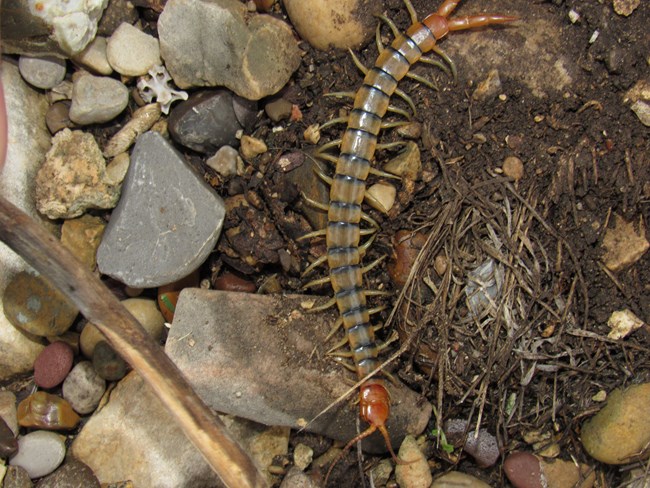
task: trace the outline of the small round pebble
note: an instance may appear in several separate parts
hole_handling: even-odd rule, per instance
[[[0,418],[0,458],[6,458],[12,455],[18,449],[18,445],[17,441],[13,432],[1,416]]]
[[[270,102],[265,105],[264,109],[268,117],[274,122],[278,122],[282,120],[288,119],[291,115],[293,106],[291,102],[282,98],[280,98]]]
[[[503,163],[502,168],[503,174],[515,180],[515,181],[519,181],[524,175],[524,169],[523,162],[519,158],[514,156],[510,156],[505,159]]]
[[[66,72],[66,64],[65,60],[51,56],[39,57],[20,56],[19,61],[19,70],[22,77],[31,85],[43,89],[50,89],[56,86],[64,80]]]
[[[206,165],[213,169],[224,178],[229,178],[236,175],[239,166],[243,166],[243,162],[236,149],[228,145],[224,145],[211,157],[206,160]]]
[[[108,61],[107,54],[107,40],[105,37],[97,36],[81,52],[73,57],[74,61],[78,63],[91,71],[91,72],[102,75],[110,75],[113,71],[113,69]]]
[[[116,381],[122,379],[126,374],[128,365],[111,347],[106,341],[100,341],[96,346],[93,353],[93,366],[99,376],[109,381]]]
[[[19,449],[18,454],[10,460],[10,465],[15,466],[19,466],[26,470],[30,478],[34,479],[45,476],[53,472],[62,462],[66,455],[65,437],[53,432],[43,431],[34,431],[18,439]]]
[[[89,75],[84,75],[79,77],[74,81],[71,105],[69,115],[72,121],[81,125],[85,125],[110,121],[118,115],[126,108],[129,98],[129,92],[127,87],[119,81],[109,77],[101,77]]]
[[[72,367],[74,354],[72,348],[64,342],[59,341],[46,346],[37,357],[34,364],[34,381],[40,388],[52,388],[63,382]]]
[[[91,469],[87,465],[76,459],[71,457],[53,473],[39,481],[38,488],[100,488],[101,485]]]
[[[225,272],[219,277],[213,280],[213,287],[218,290],[239,292],[250,293],[254,293],[257,289],[255,283],[242,278],[230,272]]]
[[[107,47],[107,57],[110,64],[118,73],[128,76],[140,76],[144,75],[155,66],[161,64],[159,43],[156,38],[142,31],[128,23],[124,22],[116,29],[108,40]]]
[[[70,101],[60,101],[53,104],[48,108],[45,121],[48,129],[52,135],[63,129],[72,127],[73,125],[69,117]]]
[[[539,459],[531,453],[525,452],[513,452],[507,456],[504,462],[504,471],[507,477],[515,488],[544,488],[540,463]]]
[[[106,389],[106,382],[95,370],[90,361],[82,361],[76,365],[68,375],[63,383],[62,392],[63,396],[70,404],[74,410],[80,414],[88,414],[95,410],[99,403]]]

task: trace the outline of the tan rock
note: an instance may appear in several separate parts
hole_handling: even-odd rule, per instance
[[[101,218],[88,215],[85,215],[76,219],[66,220],[62,226],[61,233],[61,243],[82,263],[89,269],[93,271],[96,266],[96,252],[101,240],[106,224]]]
[[[621,216],[614,214],[614,228],[607,228],[603,241],[603,245],[605,252],[603,259],[606,267],[612,271],[619,271],[633,264],[640,259],[650,246],[650,244],[646,238],[646,231],[644,222],[641,215],[637,224],[625,221]]]
[[[384,166],[384,171],[401,177],[405,177],[412,180],[416,180],[422,169],[422,165],[419,148],[414,142],[408,140],[404,150]]]
[[[432,482],[432,475],[426,458],[420,449],[415,438],[409,434],[403,441],[399,450],[399,457],[410,464],[405,464],[397,465],[395,470],[396,480],[400,487],[409,488],[429,488]]]
[[[368,188],[366,194],[366,200],[369,205],[385,214],[389,212],[395,202],[397,193],[396,189],[392,184],[384,182],[379,182]]]
[[[490,488],[490,485],[477,478],[470,475],[459,472],[452,471],[441,476],[434,481],[430,488]]]

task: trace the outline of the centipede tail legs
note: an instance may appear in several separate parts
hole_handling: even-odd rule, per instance
[[[375,329],[370,322],[370,310],[365,302],[367,294],[363,286],[363,272],[367,270],[361,264],[360,238],[366,229],[359,229],[362,218],[361,205],[365,196],[366,180],[371,170],[371,162],[378,146],[377,137],[382,125],[384,116],[389,109],[389,100],[397,91],[398,82],[408,74],[411,66],[422,59],[423,55],[436,49],[436,43],[451,31],[462,30],[515,21],[515,17],[496,14],[484,14],[447,19],[460,1],[445,0],[437,11],[419,22],[411,6],[409,12],[414,22],[404,34],[399,34],[389,47],[382,49],[373,67],[365,70],[364,82],[354,96],[353,107],[347,119],[347,127],[340,142],[340,153],[336,161],[335,173],[331,180],[330,201],[328,209],[328,223],[325,231],[327,250],[326,258],[329,268],[329,277],[311,282],[309,286],[331,282],[350,350],[350,356],[359,379],[365,378],[379,368],[380,347],[375,338]],[[340,457],[355,443],[377,431],[381,433],[392,456],[397,463],[404,464],[394,453],[386,426],[390,411],[390,400],[384,376],[374,376],[361,384],[359,395],[360,416],[370,426],[347,444]],[[327,480],[337,460],[328,468]],[[310,235],[321,235],[317,232]]]

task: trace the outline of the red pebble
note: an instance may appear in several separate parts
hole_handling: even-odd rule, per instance
[[[34,364],[34,381],[40,388],[52,388],[62,383],[72,368],[74,352],[68,344],[59,341],[51,344],[44,348],[42,352],[37,357]]]
[[[542,479],[542,474],[539,459],[534,455],[527,452],[520,451],[514,452],[508,455],[504,462],[504,472],[512,484],[516,488],[542,488],[546,486]]]
[[[214,280],[213,284],[215,289],[219,290],[228,291],[239,292],[254,293],[257,288],[255,283],[249,281],[239,277],[229,272],[225,272],[224,274]]]

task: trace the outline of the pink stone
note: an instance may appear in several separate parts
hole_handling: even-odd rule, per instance
[[[507,477],[515,488],[542,488],[546,485],[542,481],[542,476],[539,459],[531,453],[525,452],[513,452],[504,460],[504,470]]]
[[[37,385],[42,388],[52,388],[62,383],[71,369],[72,368],[74,352],[68,344],[59,341],[51,344],[44,348],[42,352],[37,357],[34,364],[34,380]]]

